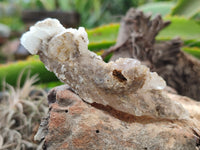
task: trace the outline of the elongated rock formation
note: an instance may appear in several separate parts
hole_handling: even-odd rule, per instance
[[[94,53],[88,50],[88,44],[89,42],[84,28],[80,27],[78,30],[74,29],[66,29],[55,19],[47,19],[37,23],[26,33],[21,37],[21,43],[33,54],[38,54],[48,70],[53,71],[60,80],[70,86],[74,92],[78,94],[83,100],[89,103],[96,103],[111,107],[117,110],[136,116],[148,116],[154,118],[179,119],[184,119],[189,118],[187,112],[180,104],[169,99],[162,91],[165,86],[165,81],[155,73],[150,72],[146,66],[140,64],[138,60],[127,58],[121,58],[113,62],[105,63],[101,58]]]

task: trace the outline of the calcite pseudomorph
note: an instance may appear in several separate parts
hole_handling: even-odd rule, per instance
[[[165,81],[155,73],[150,72],[149,68],[141,64],[138,60],[127,58],[121,58],[113,62],[106,63],[98,56],[94,53],[88,50],[88,43],[89,43],[85,29],[81,27],[78,30],[74,29],[66,29],[60,24],[58,20],[50,18],[37,23],[26,33],[22,36],[21,41],[24,47],[28,49],[33,54],[38,54],[48,70],[53,71],[60,80],[68,85],[85,101],[89,103],[97,103],[110,106],[117,110],[137,116],[147,116],[159,118],[174,119],[183,119],[188,118],[188,113],[180,104],[170,100],[162,91],[165,87]]]

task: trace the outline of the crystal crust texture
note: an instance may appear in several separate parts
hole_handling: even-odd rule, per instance
[[[98,103],[104,105],[108,105],[117,110],[137,116],[150,116],[155,118],[182,119],[188,118],[188,112],[178,103],[170,100],[162,91],[166,87],[165,81],[154,72],[150,72],[149,68],[141,64],[138,60],[127,58],[120,58],[113,62],[105,63],[101,58],[94,53],[88,50],[88,41],[87,34],[84,28],[80,27],[78,30],[74,29],[65,29],[54,19],[48,19],[38,23],[22,36],[22,44],[33,54],[38,54],[48,70],[53,71],[60,80],[68,85],[85,101],[89,103]],[[51,34],[46,34],[45,36],[41,36],[37,38],[36,34],[47,33],[48,28],[43,28],[48,25],[50,25]],[[33,50],[32,46],[28,44],[31,41],[39,41],[36,43],[31,45],[36,45]]]

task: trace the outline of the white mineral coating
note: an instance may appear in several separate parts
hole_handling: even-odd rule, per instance
[[[47,19],[37,23],[26,33],[22,36],[21,41],[24,46],[33,54],[38,54],[48,69],[54,72],[61,81],[67,84],[85,101],[89,103],[97,103],[111,106],[117,110],[137,116],[148,116],[160,118],[175,119],[183,119],[188,118],[188,113],[180,104],[170,100],[169,98],[162,93],[162,89],[166,87],[165,81],[155,73],[150,72],[149,68],[141,64],[138,60],[127,58],[121,58],[113,62],[106,63],[102,61],[102,59],[94,53],[88,50],[88,39],[87,34],[84,28],[74,29],[65,29],[56,19]]]

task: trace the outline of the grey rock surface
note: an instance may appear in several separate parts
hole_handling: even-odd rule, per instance
[[[5,25],[0,23],[0,37],[4,37],[5,38],[9,37],[11,31],[9,27]]]

